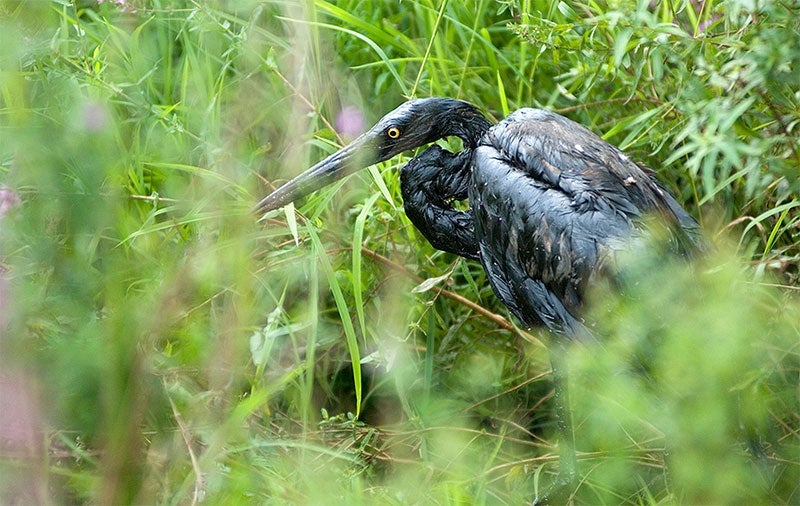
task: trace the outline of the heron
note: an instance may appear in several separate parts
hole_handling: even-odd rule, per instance
[[[407,101],[386,115],[360,137],[286,183],[258,203],[256,209],[263,213],[283,207],[353,172],[391,158],[403,152],[432,144],[400,169],[400,183],[404,210],[410,221],[435,248],[481,263],[495,295],[526,328],[545,326],[562,343],[595,339],[583,318],[587,286],[600,276],[614,276],[615,257],[637,238],[644,236],[654,219],[668,232],[671,251],[688,256],[701,245],[701,233],[697,222],[656,178],[653,171],[633,161],[629,156],[582,125],[556,113],[534,108],[519,109],[493,125],[473,103],[450,98],[434,97]],[[551,352],[557,415],[565,448],[561,451],[560,480],[567,483],[574,477],[576,464],[562,362]],[[453,153],[433,143],[448,136],[461,139],[463,150]],[[455,203],[466,200],[468,209]]]

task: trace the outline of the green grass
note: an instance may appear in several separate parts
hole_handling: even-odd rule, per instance
[[[569,350],[571,391],[582,480],[574,494],[576,503],[797,503],[800,462],[798,247],[800,33],[795,2],[563,2],[478,0],[165,2],[19,2],[0,2],[0,183],[20,199],[0,216],[0,384],[17,425],[0,424],[0,501],[73,503],[519,504],[528,502],[551,482],[559,463],[545,335],[521,333],[491,292],[480,265],[434,250],[404,217],[398,182],[399,157],[319,192],[290,209],[259,222],[250,212],[257,199],[347,141],[331,128],[340,109],[355,105],[371,123],[409,96],[453,96],[475,102],[494,120],[524,105],[553,109],[583,123],[648,166],[706,228],[717,250],[697,265],[666,264],[645,254],[634,260],[623,295],[596,286],[589,315],[604,343]]]

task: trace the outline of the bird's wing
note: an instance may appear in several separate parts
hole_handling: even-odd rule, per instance
[[[513,113],[490,132],[486,139],[495,138],[494,145],[508,153],[517,167],[524,168],[531,177],[547,183],[571,196],[577,209],[622,213],[638,227],[643,217],[655,217],[669,232],[670,246],[674,253],[690,255],[707,247],[699,225],[655,178],[652,171],[635,163],[622,151],[605,141],[582,125],[552,112],[536,109],[521,109]]]
[[[401,169],[401,189],[405,211],[410,220],[435,248],[472,259],[478,259],[478,244],[474,233],[473,218],[471,213],[456,208],[452,201],[466,198],[470,181],[470,161],[471,153],[465,151],[457,154],[446,151],[437,145],[433,145],[411,161]]]
[[[672,229],[694,221],[651,176],[621,152],[582,126],[556,114],[534,109],[522,109],[512,114],[489,131],[475,152],[473,160],[473,184],[470,197],[483,263],[500,298],[526,323],[544,323],[553,329],[569,333],[580,308],[585,285],[599,272],[613,251],[622,248],[640,226],[638,220],[649,214],[664,215]]]
[[[516,167],[532,178],[571,196],[574,206],[580,210],[599,209],[620,212],[632,218],[648,213],[665,212],[677,219],[672,204],[680,208],[671,196],[653,179],[651,171],[636,164],[624,153],[581,125],[555,113],[537,109],[520,109],[509,116],[489,132],[483,141],[498,150]]]
[[[622,214],[588,209],[577,211],[570,195],[554,186],[532,177],[495,146],[479,146],[474,155],[470,201],[482,262],[496,294],[525,325],[545,324],[553,330],[570,335],[579,327],[575,318],[582,304],[582,295],[588,281],[601,264],[616,239],[630,234],[630,221]]]

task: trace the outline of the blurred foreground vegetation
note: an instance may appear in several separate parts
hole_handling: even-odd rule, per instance
[[[412,228],[402,212],[395,159],[314,195],[299,207],[257,222],[251,206],[269,190],[316,161],[409,96],[443,95],[471,100],[496,119],[521,106],[547,107],[580,121],[649,166],[704,225],[717,250],[695,265],[671,264],[644,255],[631,259],[631,276],[622,296],[601,286],[592,295],[590,318],[604,342],[570,349],[570,388],[582,480],[573,497],[577,503],[797,504],[800,500],[800,304],[797,299],[800,249],[800,4],[794,0],[545,2],[536,0],[272,1],[5,1],[0,2],[0,503],[77,503],[518,504],[529,502],[553,480],[558,454],[545,335],[521,332],[492,294],[479,264],[436,251]]]

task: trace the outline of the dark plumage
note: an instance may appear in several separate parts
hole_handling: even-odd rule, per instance
[[[581,125],[559,115],[538,109],[520,109],[493,127],[473,104],[444,97],[408,101],[387,115],[359,139],[303,173],[260,202],[258,209],[263,212],[278,208],[356,170],[447,136],[460,137],[465,149],[455,154],[433,145],[411,161],[401,170],[401,185],[405,210],[410,220],[436,248],[481,261],[496,295],[526,326],[543,325],[569,338],[589,335],[580,318],[584,292],[592,277],[606,271],[615,251],[625,248],[644,230],[645,217],[656,217],[670,232],[674,249],[686,255],[699,239],[699,229],[696,223],[654,178],[652,172],[631,161],[628,156]],[[470,211],[454,209],[452,201],[469,198]]]
[[[582,126],[558,114],[536,109],[520,109],[493,127],[473,104],[444,97],[408,101],[387,115],[356,141],[306,171],[261,201],[257,208],[263,212],[281,207],[353,171],[448,136],[460,137],[465,149],[455,154],[433,145],[412,160],[401,170],[401,187],[407,216],[434,247],[481,262],[496,295],[525,326],[544,325],[556,334],[571,339],[592,338],[581,319],[584,291],[596,275],[615,275],[614,253],[627,248],[643,235],[651,218],[667,231],[670,247],[676,254],[687,255],[701,243],[698,224],[654,178],[652,172],[631,161],[626,154]],[[556,410],[566,439],[561,471],[571,478],[576,468],[562,370],[557,353],[551,354],[556,385]],[[453,201],[469,198],[469,211],[454,208]]]
[[[582,126],[557,114],[535,109],[520,109],[484,134],[474,154],[470,200],[483,264],[498,296],[526,326],[542,324],[567,336],[577,336],[586,332],[578,320],[586,285],[593,276],[601,272],[614,251],[626,247],[643,229],[645,216],[656,215],[672,232],[679,250],[686,250],[685,236],[697,236],[697,224],[655,179],[623,153]]]
[[[435,145],[426,150],[403,167],[400,174],[401,190],[406,213],[409,218],[435,248],[475,260],[479,260],[479,243],[476,239],[473,215],[470,212],[456,209],[451,205],[454,200],[467,199],[470,186],[471,165],[470,161],[471,151],[467,150],[456,155]]]

